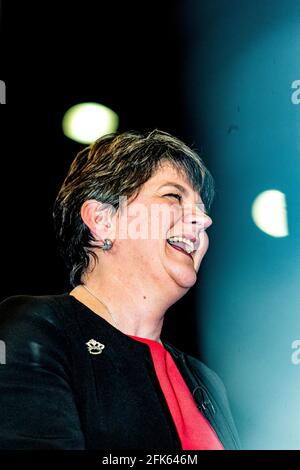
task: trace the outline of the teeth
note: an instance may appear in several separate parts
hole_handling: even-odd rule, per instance
[[[177,241],[185,243],[187,245],[188,245],[185,250],[189,254],[193,252],[194,250],[194,243],[190,240],[186,238],[177,236],[172,236],[174,237],[170,237],[168,240],[170,243],[179,242]]]

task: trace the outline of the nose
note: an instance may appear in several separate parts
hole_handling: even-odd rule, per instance
[[[184,211],[184,223],[191,224],[197,224],[197,229],[199,226],[200,230],[206,230],[213,222],[210,216],[204,212],[204,210],[198,208],[195,210],[188,211]]]
[[[203,227],[205,231],[209,226],[213,223],[213,222],[210,216],[208,216],[208,214],[203,213],[204,221]]]

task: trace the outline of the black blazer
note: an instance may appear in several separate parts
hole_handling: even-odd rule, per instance
[[[148,346],[125,335],[72,296],[66,293],[60,295],[38,296],[11,296],[0,304],[0,338],[6,345],[6,359],[0,366],[0,449],[156,449],[181,450],[181,444],[166,401],[157,378]],[[199,408],[206,416],[226,449],[234,449],[239,447],[237,432],[231,415],[223,383],[216,374],[197,359],[183,353],[164,340],[163,345],[171,353]],[[87,344],[92,339],[105,346],[100,354],[90,354]]]

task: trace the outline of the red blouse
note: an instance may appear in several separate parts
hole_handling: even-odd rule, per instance
[[[176,427],[181,443],[183,450],[223,450],[223,447],[210,424],[197,407],[190,391],[180,373],[170,353],[159,343],[151,339],[128,335],[134,339],[146,343],[150,348],[151,353],[156,373]]]

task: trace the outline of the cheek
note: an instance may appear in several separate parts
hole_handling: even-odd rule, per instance
[[[155,241],[146,240],[138,239],[135,240],[131,239],[127,239],[119,241],[118,259],[118,263],[123,276],[125,272],[129,277],[130,277],[138,272],[140,277],[142,277],[148,272],[153,270],[151,266],[156,265],[157,261],[155,254],[157,250],[155,245]]]
[[[153,240],[165,239],[170,229],[174,224],[176,220],[176,216],[175,212],[171,210],[169,206],[160,204],[158,208],[154,206],[149,215],[148,221],[149,233],[149,237]]]

